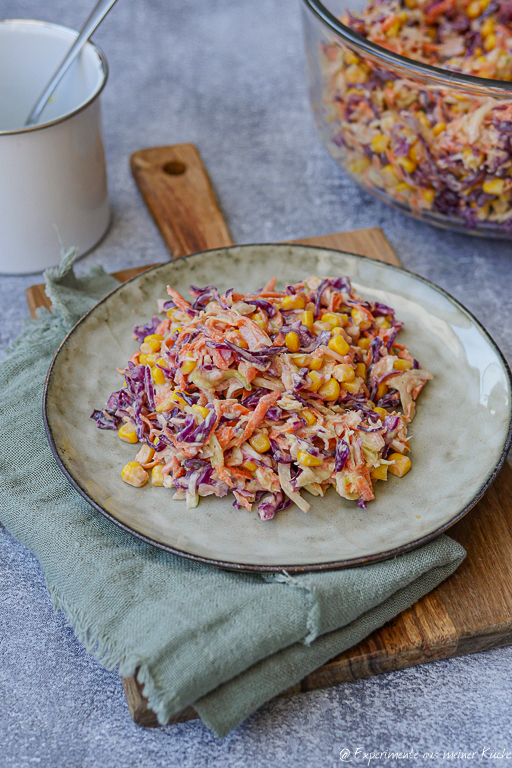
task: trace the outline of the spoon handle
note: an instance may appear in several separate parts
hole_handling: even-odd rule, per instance
[[[92,34],[99,25],[110,9],[115,4],[116,0],[99,0],[83,26],[78,36],[62,62],[42,93],[27,119],[24,126],[30,126],[36,124],[43,110],[54,91],[71,64],[78,55]]]

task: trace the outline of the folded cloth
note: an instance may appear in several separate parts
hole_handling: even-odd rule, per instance
[[[59,269],[47,271],[47,293],[53,302],[53,314],[42,311],[37,321],[27,321],[20,338],[12,344],[0,367],[0,408],[2,449],[0,453],[0,519],[8,530],[39,558],[55,608],[61,609],[81,642],[109,669],[118,665],[122,676],[136,673],[151,706],[162,724],[186,705],[193,705],[206,725],[222,737],[264,703],[401,612],[453,573],[466,555],[462,546],[445,536],[391,560],[343,570],[291,576],[285,572],[276,575],[230,572],[168,554],[131,536],[100,515],[72,487],[57,466],[45,437],[41,407],[44,382],[52,357],[69,328],[104,295],[118,284],[99,267],[83,278],[73,275],[74,253],[67,252]]]

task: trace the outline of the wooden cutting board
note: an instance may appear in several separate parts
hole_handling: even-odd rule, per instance
[[[448,533],[466,548],[468,556],[453,576],[395,619],[349,650],[336,657],[281,695],[291,695],[435,660],[471,653],[512,643],[512,467],[506,462],[496,481],[476,507]],[[143,150],[132,155],[131,167],[139,188],[172,257],[232,244],[228,229],[218,205],[214,190],[196,148],[191,144]],[[379,228],[325,235],[293,241],[353,252],[393,264],[401,263]],[[131,716],[138,725],[149,727],[158,726],[155,715],[148,707],[135,677],[122,679]],[[41,284],[27,289],[27,301],[33,318],[39,306],[52,308]],[[170,723],[198,717],[191,706],[172,716]],[[122,282],[149,268],[145,266],[113,273]]]

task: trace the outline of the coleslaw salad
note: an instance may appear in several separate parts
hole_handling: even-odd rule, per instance
[[[215,286],[190,287],[190,302],[169,286],[169,299],[158,301],[158,314],[145,325],[134,327],[133,334],[139,346],[123,369],[117,369],[124,379],[123,386],[111,395],[105,407],[91,414],[99,429],[116,430],[123,441],[141,445],[135,458],[122,469],[122,480],[138,488],[150,483],[175,490],[173,498],[186,500],[187,508],[197,507],[200,497],[234,495],[234,506],[256,511],[261,519],[268,520],[293,503],[306,513],[311,507],[301,491],[322,497],[331,485],[343,497],[363,507],[374,498],[377,480],[387,481],[388,472],[401,477],[410,469],[408,426],[414,415],[416,399],[431,376],[396,338],[402,325],[390,306],[364,300],[354,292],[348,277],[309,278],[278,291],[275,278],[253,293],[243,294],[230,289],[221,295]]]

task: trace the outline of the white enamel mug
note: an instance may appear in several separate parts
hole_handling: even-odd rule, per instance
[[[42,114],[39,124],[24,129],[23,124],[43,89],[79,33],[63,26],[31,20],[0,20],[0,274],[34,273],[58,264],[61,247],[77,247],[80,256],[94,247],[108,231],[110,219],[99,97],[108,77],[107,63],[102,51],[89,42],[67,72]]]

